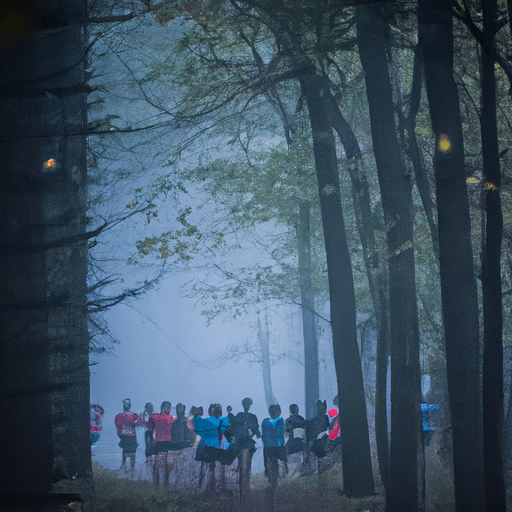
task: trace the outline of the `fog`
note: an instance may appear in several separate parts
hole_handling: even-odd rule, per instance
[[[223,363],[219,359],[231,345],[243,344],[248,339],[256,339],[256,333],[245,317],[231,322],[219,317],[208,326],[194,299],[181,297],[180,287],[188,276],[168,276],[157,289],[152,290],[140,300],[127,304],[116,305],[106,316],[110,328],[121,343],[114,346],[113,354],[93,357],[91,369],[91,402],[102,404],[106,411],[106,422],[122,409],[122,399],[130,397],[133,412],[142,412],[146,402],[152,402],[157,410],[163,400],[170,400],[173,406],[180,402],[185,404],[188,410],[192,405],[201,406],[206,410],[210,403],[217,402],[223,406],[232,405],[234,412],[242,409],[241,400],[248,395],[255,401],[251,410],[261,419],[267,416],[260,365],[242,359]],[[304,411],[304,368],[300,362],[287,360],[271,366],[273,391],[285,414],[289,404],[296,403]],[[272,335],[282,353],[301,353],[294,340],[299,339],[301,326],[295,313],[272,327]],[[330,404],[336,393],[334,369],[321,373],[321,388]],[[329,358],[322,358],[321,367],[328,368],[332,363]]]

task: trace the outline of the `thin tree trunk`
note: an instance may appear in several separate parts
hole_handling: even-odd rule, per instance
[[[301,201],[299,205],[299,217],[297,231],[298,256],[301,294],[301,306],[304,344],[305,388],[306,419],[312,418],[315,414],[315,403],[319,396],[318,351],[316,328],[315,307],[312,280],[310,236],[310,211],[311,207],[309,201]]]
[[[402,159],[394,121],[394,108],[386,52],[388,29],[384,19],[385,13],[380,5],[360,6],[356,10],[358,48],[365,75],[373,144],[384,212],[387,236],[389,275],[391,358],[391,434],[389,483],[386,498],[386,510],[392,512],[399,510],[418,510],[417,466],[417,454],[420,400],[419,337],[416,296],[413,240],[413,223],[411,185]]]
[[[269,339],[267,322],[265,322],[265,329],[262,328],[259,314],[258,313],[257,334],[261,350],[261,362],[262,372],[264,391],[267,408],[274,404],[278,403],[273,393],[271,377],[271,372]]]
[[[481,91],[482,96],[481,127],[486,214],[485,241],[483,253],[482,283],[484,332],[483,377],[483,420],[484,472],[486,504],[488,512],[506,512],[506,497],[502,453],[504,415],[503,404],[503,364],[501,264],[501,250],[503,219],[501,208],[500,187],[501,183],[496,112],[496,89],[493,52],[497,5],[496,0],[482,0],[483,25],[482,68]]]
[[[479,378],[479,331],[477,293],[472,253],[470,219],[465,176],[463,138],[457,87],[453,78],[453,32],[450,0],[419,0],[419,38],[422,46],[426,85],[436,146],[434,161],[437,201],[439,234],[441,293],[446,345],[447,374],[453,433],[453,449],[455,496],[457,510],[461,512],[481,511],[485,509],[485,500],[483,476],[483,452],[481,406],[481,394]]]
[[[305,419],[313,418],[316,413],[315,403],[319,396],[318,345],[318,341],[316,325],[315,304],[312,280],[310,229],[310,218],[311,206],[309,201],[299,201],[298,207],[299,213],[297,227],[297,245],[299,269],[299,284],[301,296],[301,309],[304,350],[305,403]],[[288,113],[285,103],[281,100],[277,87],[270,87],[266,94],[267,99],[281,119],[288,149],[294,144],[296,130],[294,117]],[[248,41],[263,78],[263,60],[252,43]]]
[[[356,497],[370,495],[374,491],[363,380],[360,357],[357,342],[355,297],[350,257],[346,238],[339,184],[335,142],[332,128],[331,109],[329,97],[330,91],[326,89],[324,80],[316,74],[315,68],[311,67],[304,71],[299,77],[303,94],[307,101],[312,130],[315,161],[325,242],[329,287],[334,356],[338,385],[342,447],[344,491],[350,496]]]

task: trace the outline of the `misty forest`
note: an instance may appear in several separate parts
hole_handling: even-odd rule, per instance
[[[0,451],[0,510],[111,512],[209,511],[486,512],[512,512],[512,87],[512,0],[4,0],[0,12],[0,149],[4,172],[0,187],[0,405],[6,420]]]

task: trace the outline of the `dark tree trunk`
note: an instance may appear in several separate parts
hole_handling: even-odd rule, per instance
[[[89,408],[88,336],[86,322],[86,288],[87,258],[85,241],[86,95],[84,84],[84,63],[85,45],[83,25],[86,15],[86,2],[81,0],[46,2],[42,1],[10,2],[5,9],[20,10],[28,20],[33,16],[35,32],[18,34],[10,41],[3,40],[0,55],[0,76],[2,124],[0,128],[0,149],[5,170],[0,191],[3,214],[1,219],[0,256],[1,281],[0,338],[2,357],[1,361],[0,406],[16,421],[1,449],[0,492],[47,496],[51,493],[87,493],[91,475]]]
[[[360,57],[364,69],[370,114],[372,137],[383,206],[387,236],[389,276],[391,358],[391,431],[389,483],[386,498],[386,511],[418,510],[417,466],[417,455],[420,401],[419,341],[416,296],[413,239],[413,218],[411,184],[403,162],[397,137],[394,119],[394,108],[386,52],[388,29],[384,19],[385,14],[381,3],[357,8],[357,35]]]
[[[501,249],[503,220],[501,208],[500,188],[501,184],[496,111],[496,88],[493,51],[497,17],[497,0],[482,0],[483,23],[482,68],[481,90],[482,98],[481,122],[483,169],[486,213],[485,244],[483,248],[482,276],[484,336],[483,373],[483,428],[485,493],[487,510],[491,512],[506,512],[506,499],[502,452],[504,415],[503,402],[503,364],[501,264]]]
[[[436,186],[439,233],[441,293],[446,345],[447,374],[453,433],[454,476],[456,507],[459,512],[481,511],[485,509],[483,473],[483,451],[480,384],[479,379],[479,333],[477,293],[472,253],[470,219],[465,176],[463,139],[457,87],[453,78],[453,38],[451,8],[451,0],[419,0],[419,38],[422,46],[426,85],[436,145],[434,163]]]
[[[422,71],[421,52],[416,48],[413,70],[413,79],[410,97],[410,108],[407,116],[404,121],[405,127],[407,131],[407,154],[411,160],[413,166],[416,183],[420,196],[430,230],[433,249],[437,263],[439,260],[439,242],[438,229],[434,211],[435,205],[432,199],[430,183],[424,167],[422,154],[416,138],[416,119],[419,108],[421,97]]]
[[[301,89],[307,101],[312,130],[315,161],[326,250],[330,300],[334,356],[338,385],[342,447],[344,492],[353,497],[370,495],[374,491],[363,379],[361,365],[357,342],[355,298],[351,264],[347,243],[340,194],[335,143],[332,127],[330,93],[323,79],[311,66],[300,77]]]
[[[503,435],[504,439],[503,444],[503,450],[504,470],[507,480],[506,485],[509,490],[509,495],[512,494],[512,347],[508,346],[504,348],[504,384],[506,384],[507,398],[504,403],[505,413]]]
[[[389,434],[387,412],[388,414],[388,396],[387,392],[388,386],[388,372],[390,343],[388,299],[389,295],[387,284],[384,279],[380,279],[378,292],[380,296],[380,301],[381,309],[379,313],[377,339],[376,362],[375,405],[375,431],[379,470],[384,488],[387,494],[389,487]]]
[[[362,247],[368,281],[377,324],[376,388],[375,393],[375,424],[377,451],[380,471],[383,484],[387,490],[389,466],[389,452],[387,410],[387,375],[389,344],[389,329],[387,279],[381,265],[375,238],[373,216],[370,201],[370,194],[369,185],[364,172],[360,149],[356,138],[350,126],[343,116],[335,100],[331,95],[333,127],[338,134],[345,151],[351,183],[357,225]]]
[[[301,297],[301,306],[304,344],[305,386],[305,402],[306,408],[305,415],[308,420],[315,416],[315,403],[319,396],[318,351],[316,331],[316,322],[314,296],[312,282],[310,236],[310,203],[302,200],[299,204],[299,219],[297,229],[298,256]]]

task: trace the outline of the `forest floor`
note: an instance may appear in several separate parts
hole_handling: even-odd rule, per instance
[[[94,474],[94,492],[96,500],[96,512],[238,512],[242,510],[238,491],[232,487],[225,493],[211,494],[195,489],[170,491],[146,481],[133,481],[118,477],[118,472],[106,469],[96,462],[93,466]],[[265,476],[261,473],[251,475],[251,487],[250,502],[243,512],[261,512],[273,510],[273,512],[296,512],[316,510],[343,512],[381,512],[384,508],[384,497],[382,493],[371,497],[360,499],[350,499],[344,496],[341,489],[341,470],[338,466],[319,475],[280,478],[273,502],[268,495],[268,482]]]
[[[148,477],[144,478],[139,474],[135,480],[130,480],[120,471],[106,469],[98,461],[93,461],[94,483],[97,512],[242,512],[235,469],[230,467],[226,469],[228,492],[207,493],[204,488],[198,489],[197,480],[187,487],[167,489],[155,486]],[[362,499],[347,498],[343,493],[341,454],[337,460],[322,459],[323,472],[300,476],[300,458],[295,460],[297,454],[288,461],[290,470],[287,476],[279,479],[273,503],[269,496],[268,481],[263,472],[252,472],[250,504],[243,512],[296,512],[316,510],[343,512],[380,512],[384,510],[385,498],[382,484],[377,479],[375,487],[376,495]],[[443,432],[436,432],[426,449],[424,470],[426,499],[424,512],[454,512],[454,504],[452,470],[449,457],[443,450]],[[374,475],[380,474],[375,466]],[[420,497],[423,491],[419,488]]]

